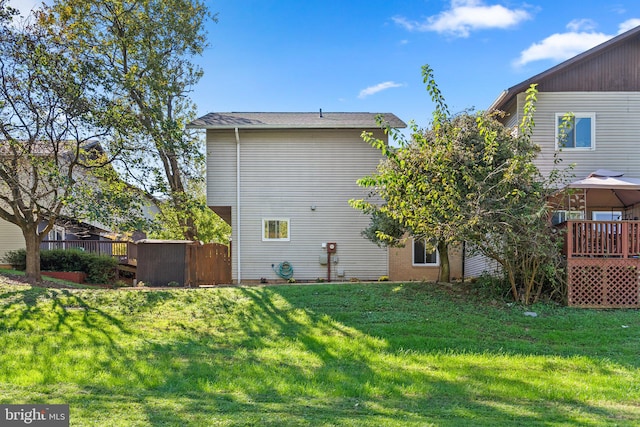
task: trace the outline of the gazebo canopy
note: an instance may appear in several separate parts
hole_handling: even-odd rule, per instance
[[[624,173],[601,169],[592,173],[585,178],[573,182],[567,185],[565,189],[584,189],[585,206],[590,206],[620,208],[628,208],[640,202],[640,178],[623,177]]]

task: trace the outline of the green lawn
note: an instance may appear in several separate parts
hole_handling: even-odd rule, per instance
[[[523,308],[472,290],[452,292],[450,287],[427,284],[336,284],[153,291],[47,289],[4,283],[0,275],[0,403],[69,403],[71,410],[71,425],[145,426],[149,425],[192,426],[565,426],[640,425],[640,312],[633,310],[592,311],[545,305]],[[537,317],[524,316],[524,311],[536,311]]]

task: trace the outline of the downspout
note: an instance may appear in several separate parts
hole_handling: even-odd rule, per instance
[[[240,192],[241,188],[240,173],[240,168],[241,164],[240,157],[240,141],[239,130],[236,126],[235,130],[236,146],[236,185],[237,189],[236,196],[236,236],[237,242],[235,246],[237,262],[237,284],[241,284],[241,214],[241,205]]]

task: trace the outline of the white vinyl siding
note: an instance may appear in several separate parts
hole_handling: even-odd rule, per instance
[[[640,92],[540,92],[536,103],[535,124],[533,139],[541,148],[536,162],[543,174],[548,175],[554,165],[556,121],[554,116],[559,112],[590,112],[596,115],[595,138],[597,145],[595,150],[562,150],[559,155],[562,160],[561,168],[575,163],[576,167],[573,171],[575,177],[581,178],[598,169],[606,169],[619,171],[630,177],[640,177],[640,152],[637,148],[640,141]],[[519,94],[518,99],[519,110],[524,104],[524,94]]]
[[[361,236],[361,232],[369,223],[369,217],[354,209],[348,204],[348,200],[365,197],[367,192],[356,184],[357,179],[375,172],[381,157],[380,153],[362,140],[360,130],[305,129],[301,130],[240,130],[240,178],[241,216],[240,221],[242,280],[278,279],[271,267],[287,260],[293,266],[295,280],[313,280],[327,277],[327,265],[320,265],[319,258],[324,252],[321,243],[336,242],[339,250],[332,258],[339,261],[331,266],[334,281],[338,272],[344,272],[342,279],[356,278],[369,281],[388,274],[387,252]],[[235,281],[237,277],[237,260],[238,234],[235,186],[236,146],[234,132],[208,130],[208,205],[213,206],[232,206],[232,227],[233,249],[232,273]],[[263,241],[262,220],[276,218],[290,218],[290,241]],[[224,168],[225,172],[215,171],[218,167]],[[376,135],[384,139],[382,132]]]
[[[464,278],[469,279],[476,278],[486,274],[492,276],[498,276],[502,270],[496,261],[479,254],[475,254],[473,255],[468,255],[464,261]]]
[[[207,130],[207,204],[210,206],[231,206],[235,205],[236,197],[236,143],[234,130]]]

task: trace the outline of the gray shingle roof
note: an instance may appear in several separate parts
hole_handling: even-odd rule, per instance
[[[350,129],[365,129],[380,128],[375,119],[379,116],[393,128],[405,128],[406,124],[392,113],[328,112],[304,112],[300,113],[288,112],[233,112],[231,113],[210,113],[191,122],[187,127],[198,129],[221,129],[238,128],[245,129],[250,128],[254,129],[285,128],[320,128],[333,129],[337,128]]]

